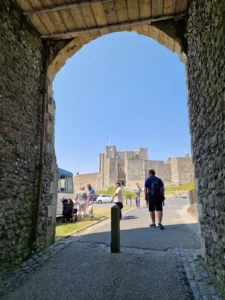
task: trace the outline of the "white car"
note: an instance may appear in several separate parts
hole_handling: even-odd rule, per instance
[[[113,202],[113,198],[112,197],[108,195],[102,194],[103,195],[99,195],[96,201],[96,203],[100,204],[103,203],[111,203]]]

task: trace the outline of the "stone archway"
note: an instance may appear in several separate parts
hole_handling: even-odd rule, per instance
[[[60,41],[52,41],[49,45],[50,61],[47,72],[48,80],[48,102],[47,113],[48,117],[46,118],[47,122],[47,131],[46,148],[49,153],[54,156],[54,160],[52,162],[52,166],[51,170],[55,171],[54,179],[58,178],[57,177],[57,169],[54,146],[54,129],[55,111],[56,107],[53,94],[53,82],[56,75],[64,65],[68,59],[74,55],[85,45],[100,37],[97,35],[93,35],[85,34],[77,37],[71,41],[67,43]],[[183,50],[183,46],[181,41],[181,37],[177,35],[176,31],[176,27],[174,23],[169,21],[164,24],[163,27],[160,23],[157,27],[149,25],[139,26],[133,26],[131,30],[138,33],[138,34],[147,36],[157,41],[163,45],[171,51],[176,53],[184,64],[186,61],[186,55]],[[57,181],[52,181],[51,186],[52,202],[50,206],[50,211],[53,211],[56,205],[57,197]],[[50,239],[53,238],[54,231],[49,232]]]
[[[137,32],[139,34],[147,36],[157,41],[173,52],[176,52],[182,62],[186,62],[186,55],[182,48],[182,44],[179,36],[177,36],[175,31],[176,29],[173,23],[169,22],[162,28],[158,27],[149,25],[137,26],[133,26],[131,31]],[[56,74],[62,67],[65,63],[67,59],[71,57],[78,51],[86,44],[90,42],[99,37],[99,35],[94,36],[86,35],[81,35],[71,41],[65,45],[59,45],[59,50],[55,53],[55,51],[52,51],[54,54],[52,55],[51,62],[48,69],[48,78],[50,82],[53,80]],[[57,49],[57,41],[56,44],[51,46]]]

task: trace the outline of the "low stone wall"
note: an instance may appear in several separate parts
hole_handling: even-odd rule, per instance
[[[81,186],[85,186],[86,189],[87,185],[87,184],[91,184],[94,189],[95,190],[99,190],[103,189],[103,173],[90,173],[88,174],[83,174],[74,176],[74,188],[75,192],[79,190]]]

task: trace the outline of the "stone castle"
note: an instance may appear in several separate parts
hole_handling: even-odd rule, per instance
[[[148,149],[139,147],[136,151],[118,151],[115,146],[105,146],[105,152],[99,154],[99,172],[87,174],[77,174],[74,178],[74,183],[75,191],[77,191],[81,185],[85,185],[90,182],[95,190],[106,189],[111,186],[114,186],[117,181],[122,182],[122,185],[132,189],[138,181],[142,187],[145,180],[148,176],[149,169],[154,169],[156,172],[156,176],[161,178],[166,186],[179,186],[191,182],[194,178],[192,159],[187,152],[185,157],[179,157],[173,158],[169,157],[166,163],[160,160],[158,161],[148,159]]]

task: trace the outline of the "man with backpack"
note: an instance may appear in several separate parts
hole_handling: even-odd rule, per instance
[[[158,226],[162,231],[165,227],[162,225],[163,209],[163,205],[165,197],[164,196],[164,185],[161,179],[155,176],[155,171],[153,170],[149,170],[149,177],[146,179],[145,184],[145,200],[148,201],[150,215],[152,222],[153,223],[149,226],[152,227],[156,227],[155,222],[155,211],[157,211],[158,222]]]

